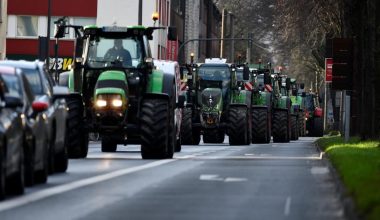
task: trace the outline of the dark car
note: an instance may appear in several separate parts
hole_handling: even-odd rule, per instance
[[[69,92],[67,88],[65,87],[56,86],[53,80],[46,70],[44,62],[16,61],[1,61],[0,65],[5,65],[20,68],[27,79],[34,93],[39,101],[45,102],[49,105],[48,109],[44,112],[48,120],[49,154],[49,170],[51,173],[55,171],[60,172],[66,172],[68,165],[68,156],[65,141],[66,136],[67,108],[66,102],[64,98]]]
[[[21,71],[17,71],[12,74],[10,73],[1,73],[1,76],[7,88],[9,95],[12,96],[20,97],[23,105],[19,111],[21,112],[23,121],[24,143],[24,162],[25,174],[24,176],[26,185],[33,185],[34,181],[43,183],[47,181],[48,171],[48,150],[47,117],[44,112],[48,109],[48,103],[38,100],[35,96],[25,75]],[[5,68],[5,66],[0,66],[0,68]]]
[[[16,70],[15,68],[7,67],[0,67],[0,200],[4,199],[6,192],[6,188],[12,191],[16,194],[22,194],[24,191],[24,161],[23,142],[24,138],[23,125],[23,115],[20,111],[23,105],[21,98],[17,93],[12,93],[6,86],[2,76],[4,74],[14,74]]]

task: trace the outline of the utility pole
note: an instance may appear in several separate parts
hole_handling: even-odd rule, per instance
[[[142,0],[139,0],[138,7],[138,25],[142,25]]]
[[[229,13],[230,27],[230,38],[234,38],[234,17],[232,13]],[[230,62],[234,63],[234,59],[235,57],[234,52],[235,54],[234,47],[234,42],[236,41],[232,40],[230,46],[230,56],[231,58]]]
[[[222,13],[222,20],[221,33],[221,37],[220,52],[220,58],[223,58],[223,54],[224,38],[224,23],[225,19],[224,16],[225,12],[225,8],[223,8]]]
[[[247,43],[247,51],[246,62],[250,63],[251,61],[251,53],[252,45],[253,35],[252,33],[248,33],[248,39],[250,39]]]

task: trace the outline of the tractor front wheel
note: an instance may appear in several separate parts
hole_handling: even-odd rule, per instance
[[[230,107],[229,111],[228,120],[228,129],[229,141],[230,145],[245,145],[249,142],[248,131],[249,127],[247,122],[249,119],[247,109],[246,107],[242,107],[238,106],[239,107],[232,106],[234,107]]]
[[[283,110],[274,110],[273,115],[273,142],[289,142],[289,124],[288,126],[289,120],[289,115],[287,111]]]
[[[140,125],[141,127],[141,154],[143,159],[162,159],[167,158],[169,153],[168,151],[170,136],[169,138],[170,126],[170,109],[168,101],[164,99],[147,99],[142,102]]]
[[[270,140],[269,134],[268,113],[267,109],[252,109],[252,143],[268,143],[268,139]]]

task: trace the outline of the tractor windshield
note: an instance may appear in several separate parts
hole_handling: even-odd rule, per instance
[[[102,37],[90,41],[88,51],[88,60],[87,60],[89,67],[94,68],[114,67],[131,68],[136,68],[142,63],[143,59],[143,53],[142,55],[143,47],[142,40],[139,40],[138,37],[131,37],[119,39],[102,38]]]
[[[222,87],[227,87],[230,82],[230,70],[228,66],[222,66],[201,66],[198,71],[198,72],[199,81],[206,81],[210,82],[208,84],[215,82],[217,85],[219,81]],[[218,87],[220,86],[215,86]]]

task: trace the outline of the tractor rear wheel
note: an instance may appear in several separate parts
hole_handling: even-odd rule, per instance
[[[192,109],[190,108],[184,108],[183,111],[181,126],[181,141],[182,145],[192,145],[193,143],[192,123]]]
[[[298,140],[299,137],[298,124],[297,116],[296,115],[292,115],[291,118],[291,140]]]
[[[78,98],[67,98],[66,100],[69,111],[67,125],[68,133],[67,146],[68,150],[69,158],[86,158],[88,151],[88,134],[84,127],[83,118],[83,111],[84,111],[83,107],[82,100]]]
[[[268,129],[269,131],[268,118],[268,113],[267,109],[252,109],[252,143],[268,143],[268,138],[269,134]],[[270,141],[270,136],[269,139]]]
[[[305,136],[306,133],[305,128],[305,116],[303,112],[301,113],[300,113],[298,118],[299,128],[298,126],[299,130],[299,136],[301,137]]]
[[[315,117],[313,120],[313,130],[312,135],[316,137],[322,137],[323,135],[323,118],[319,117]]]
[[[242,107],[238,106],[238,107],[233,106],[229,108],[228,121],[228,129],[229,141],[230,145],[247,145],[247,144],[249,140],[248,133],[247,131],[249,128],[247,121],[249,120],[247,109],[246,107]]]
[[[141,154],[143,159],[163,159],[168,157],[169,138],[170,126],[170,109],[168,101],[164,99],[147,99],[142,102],[140,125],[141,127]]]
[[[274,110],[273,115],[273,142],[289,142],[289,131],[288,126],[289,128],[288,122],[289,124],[289,115],[287,111],[281,110]]]

